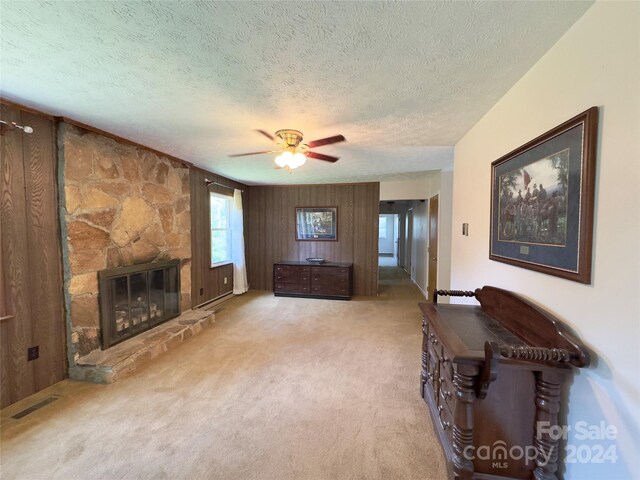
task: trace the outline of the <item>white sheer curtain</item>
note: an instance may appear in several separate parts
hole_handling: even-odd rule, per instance
[[[248,285],[246,269],[243,226],[242,194],[240,190],[234,188],[234,196],[231,210],[232,252],[232,257],[234,268],[233,294],[242,294],[248,290]]]

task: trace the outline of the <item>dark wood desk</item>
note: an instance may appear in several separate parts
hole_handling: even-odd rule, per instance
[[[308,262],[286,261],[278,261],[273,268],[274,296],[288,296],[333,299],[349,300],[352,294],[352,263],[331,263],[313,264]]]
[[[487,286],[473,292],[441,291],[437,293],[476,297],[481,306],[420,304],[423,315],[423,332],[421,394],[428,405],[433,423],[448,461],[449,476],[458,479],[497,479],[502,478],[550,480],[557,479],[558,441],[549,434],[549,429],[558,424],[561,385],[572,375],[572,367],[584,367],[590,362],[587,353],[565,330],[559,320],[512,292]]]

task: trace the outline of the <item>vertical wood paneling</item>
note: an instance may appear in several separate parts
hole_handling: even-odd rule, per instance
[[[219,187],[207,187],[205,179],[209,179],[231,187],[243,190],[243,201],[245,236],[245,252],[248,271],[252,269],[252,261],[249,253],[250,235],[249,227],[250,223],[250,192],[247,186],[197,168],[190,168],[191,221],[192,245],[192,298],[194,306],[207,302],[228,293],[233,291],[233,265],[228,265],[212,268],[210,266],[210,213],[209,192],[213,191],[226,195],[232,194],[232,190]],[[227,284],[223,283],[227,276]]]
[[[263,188],[259,186],[250,187],[249,216],[249,225],[247,238],[249,243],[248,278],[249,284],[251,289],[259,289],[262,284],[260,277],[261,256],[263,251],[261,239],[261,219],[262,211],[260,207],[263,192]]]
[[[353,202],[354,216],[357,220],[357,225],[354,225],[354,242],[355,246],[354,253],[354,264],[353,273],[354,291],[359,292],[367,292],[365,279],[367,262],[365,245],[366,241],[366,232],[358,225],[366,220],[366,212],[367,208],[365,190],[365,185],[356,185],[354,188],[354,198]]]
[[[336,254],[337,260],[346,262],[353,261],[354,255],[354,243],[353,228],[355,220],[354,215],[354,206],[353,202],[354,188],[352,185],[339,189],[338,194],[337,205],[341,206],[338,220],[338,224],[340,243],[341,248]]]
[[[202,237],[202,232],[203,224],[197,212],[202,212],[202,195],[198,195],[198,181],[201,180],[199,172],[195,169],[190,169],[190,204],[191,226],[191,251],[192,257],[191,274],[192,278],[191,287],[192,302],[193,306],[198,305],[203,297],[200,295],[199,291],[203,282],[201,265],[202,247],[200,244]]]
[[[13,317],[7,320],[3,330],[2,347],[3,370],[9,374],[2,378],[2,407],[10,404],[33,393],[35,384],[32,364],[28,363],[26,357],[27,349],[31,344],[31,330],[30,326],[31,312],[30,299],[28,295],[29,289],[27,225],[24,220],[27,216],[26,207],[23,156],[22,133],[18,131],[5,134],[2,138],[2,223],[2,273],[5,277],[4,281],[6,292],[5,298],[10,299]],[[1,113],[3,120],[22,124],[19,112],[2,104]]]
[[[373,185],[368,183],[367,190],[367,205],[376,207],[367,209],[367,217],[365,222],[361,226],[365,231],[365,236],[367,239],[367,268],[368,282],[366,290],[366,295],[377,295],[378,289],[378,277],[379,273],[378,264],[379,245],[378,241],[379,233],[379,192],[380,194],[379,184]]]
[[[1,203],[1,258],[5,305],[0,309],[12,316],[1,323],[0,335],[2,390],[1,402],[2,408],[63,379],[66,375],[65,333],[60,236],[59,230],[56,167],[56,144],[53,120],[34,114],[22,112],[18,108],[1,105],[2,120],[33,126],[34,132],[30,135],[14,130],[1,137],[1,172],[2,180]],[[40,354],[38,359],[27,363],[27,348],[38,345]]]
[[[355,295],[377,295],[377,272],[379,183],[368,184],[287,186],[250,186],[249,227],[250,256],[249,263],[249,281],[252,289],[272,290],[272,264],[279,260],[303,260],[309,257],[322,257],[332,261],[354,262]],[[338,242],[295,241],[295,207],[338,206]]]
[[[58,201],[56,177],[55,127],[52,121],[37,115],[22,112],[22,122],[33,127],[34,132],[23,137],[23,152],[25,163],[26,201],[28,213],[27,222],[29,257],[30,293],[38,299],[31,305],[32,331],[32,345],[39,345],[39,359],[35,369],[35,387],[38,391],[63,379],[66,372],[65,357],[65,335],[61,247],[57,205]]]
[[[12,391],[13,376],[11,366],[11,346],[10,342],[11,334],[11,325],[8,319],[0,322],[0,405],[3,407],[11,404],[13,396]]]

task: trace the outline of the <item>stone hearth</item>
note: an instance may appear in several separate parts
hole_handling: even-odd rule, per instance
[[[70,367],[69,372],[70,378],[97,383],[113,383],[123,376],[128,374],[165,352],[174,348],[193,336],[201,333],[203,329],[213,324],[215,320],[215,315],[212,311],[200,310],[191,310],[178,317],[124,342],[105,350],[94,350],[89,354],[78,359],[75,366]]]

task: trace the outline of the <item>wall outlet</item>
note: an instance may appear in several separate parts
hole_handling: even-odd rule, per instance
[[[30,361],[34,360],[39,358],[39,346],[32,346],[34,347],[29,347],[27,350],[27,360]]]
[[[224,280],[223,281],[225,285],[228,283],[228,277],[224,277]]]
[[[202,288],[200,288],[199,293],[201,295],[205,294],[204,293],[204,289]]]

